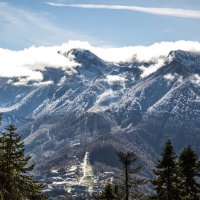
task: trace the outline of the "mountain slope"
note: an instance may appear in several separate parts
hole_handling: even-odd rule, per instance
[[[150,62],[140,62],[135,59],[126,63],[111,63],[104,61],[88,50],[80,49],[73,49],[67,52],[58,51],[59,55],[78,63],[74,69],[69,71],[63,68],[52,68],[50,65],[41,71],[43,78],[40,82],[31,81],[24,83],[18,78],[1,78],[0,85],[1,90],[0,99],[0,110],[3,114],[3,126],[11,122],[15,124],[19,127],[18,131],[23,137],[28,150],[36,161],[42,165],[53,165],[63,164],[75,156],[82,156],[84,151],[96,152],[97,147],[108,149],[107,146],[111,146],[113,150],[126,149],[133,149],[138,153],[140,160],[148,165],[152,165],[152,160],[158,155],[164,142],[168,137],[172,138],[178,152],[185,145],[189,143],[200,153],[199,141],[200,97],[200,53],[188,52],[179,50],[170,52],[168,56],[164,57],[160,57]],[[93,157],[92,163],[99,160],[92,153]],[[105,163],[109,166],[109,154],[108,159]]]

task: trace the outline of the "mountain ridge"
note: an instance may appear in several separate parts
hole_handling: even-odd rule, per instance
[[[58,52],[78,63],[73,73],[68,73],[66,69],[47,67],[41,71],[43,78],[41,82],[28,82],[21,84],[15,84],[21,81],[15,78],[1,78],[0,87],[2,91],[0,99],[0,112],[3,113],[3,128],[9,123],[15,123],[19,132],[23,137],[29,153],[33,156],[34,160],[39,163],[42,160],[46,160],[40,165],[45,165],[63,155],[67,161],[71,155],[75,155],[80,156],[81,152],[89,148],[94,142],[101,144],[103,140],[117,150],[124,149],[134,149],[139,155],[142,162],[150,164],[159,152],[163,143],[168,137],[172,138],[178,151],[186,144],[191,143],[199,154],[198,138],[200,113],[199,100],[200,100],[199,83],[200,53],[193,53],[180,50],[176,51],[172,51],[164,58],[157,58],[162,60],[162,65],[158,67],[153,72],[151,68],[160,61],[140,62],[134,60],[129,63],[112,63],[104,61],[94,54],[87,50],[79,49],[72,49],[66,53],[64,52]],[[142,72],[150,69],[151,73],[143,77]],[[74,146],[71,144],[80,144]]]

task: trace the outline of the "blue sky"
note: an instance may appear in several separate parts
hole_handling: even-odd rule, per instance
[[[55,0],[9,0],[5,1],[0,1],[0,48],[6,48],[15,50],[22,49],[32,46],[48,45],[58,45],[66,42],[70,40],[80,40],[87,41],[94,45],[103,46],[111,46],[115,47],[141,45],[150,45],[156,42],[167,41],[187,40],[196,41],[200,41],[200,1],[198,0],[134,0]]]

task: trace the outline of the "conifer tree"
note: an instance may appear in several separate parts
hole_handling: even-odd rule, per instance
[[[154,172],[156,176],[155,180],[152,181],[153,186],[154,184],[154,189],[155,193],[152,199],[163,200],[179,200],[180,198],[180,190],[181,184],[178,177],[177,165],[176,161],[176,157],[172,144],[170,140],[168,140],[165,145],[162,153],[161,156],[160,160],[158,160],[158,163]]]
[[[24,144],[21,139],[19,135],[15,133],[16,128],[12,125],[9,125],[5,132],[0,133],[0,199],[3,200],[42,200],[47,199],[46,196],[41,193],[43,186],[32,179],[34,178],[28,174],[34,169],[34,165],[29,165],[30,157],[31,156],[25,157],[25,151]]]
[[[123,200],[140,199],[142,198],[143,194],[140,190],[140,186],[144,185],[145,184],[145,180],[141,178],[139,178],[139,174],[142,168],[139,166],[133,166],[133,164],[136,164],[137,158],[134,152],[129,152],[123,153],[125,152],[120,152],[118,153],[119,161],[122,165],[122,169],[121,171],[122,173],[120,177],[118,177],[119,181],[119,194],[121,199]]]
[[[179,161],[178,161],[180,173],[183,180],[184,185],[188,198],[192,199],[193,200],[199,200],[200,198],[200,185],[197,181],[197,177],[198,179],[200,176],[200,164],[198,159],[198,155],[193,151],[190,145],[185,148],[184,148],[179,157]]]
[[[117,200],[118,198],[117,190],[117,186],[109,182],[107,182],[104,187],[103,190],[103,191],[96,195],[95,199],[98,200]]]

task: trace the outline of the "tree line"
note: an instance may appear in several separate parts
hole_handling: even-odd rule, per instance
[[[100,200],[177,200],[200,200],[200,162],[198,156],[190,145],[184,148],[180,154],[176,156],[172,143],[169,139],[165,144],[159,160],[157,162],[153,171],[155,179],[150,180],[146,180],[140,176],[142,168],[138,163],[136,154],[130,151],[126,152],[118,152],[118,157],[121,164],[121,169],[119,174],[115,177],[113,182],[106,183],[102,191],[95,195],[93,199]],[[19,135],[15,133],[16,129],[13,125],[9,125],[4,132],[0,132],[0,200],[46,200],[47,196],[42,193],[43,185],[35,181],[31,173],[35,166],[28,163],[30,163],[31,156],[26,156],[25,153],[24,143]],[[149,195],[145,194],[143,189],[145,185],[151,183],[152,193]]]
[[[25,151],[24,144],[20,136],[15,133],[16,128],[12,125],[9,125],[4,132],[0,132],[0,200],[46,200],[47,196],[42,193],[43,185],[35,181],[33,176],[29,173],[34,169],[34,165],[28,164],[32,156],[25,156]]]
[[[200,200],[200,186],[199,182],[200,174],[200,162],[198,156],[191,147],[190,145],[183,149],[179,156],[176,156],[172,143],[169,139],[165,144],[159,160],[158,160],[154,170],[153,170],[155,179],[148,181],[144,179],[140,178],[139,174],[143,168],[136,165],[137,157],[134,152],[119,152],[118,154],[119,160],[122,166],[121,172],[122,174],[112,183],[110,182],[106,183],[102,191],[98,193],[95,197],[95,199],[100,200],[166,200]],[[150,183],[153,189],[150,195],[146,195],[142,191],[141,187],[148,183]]]

